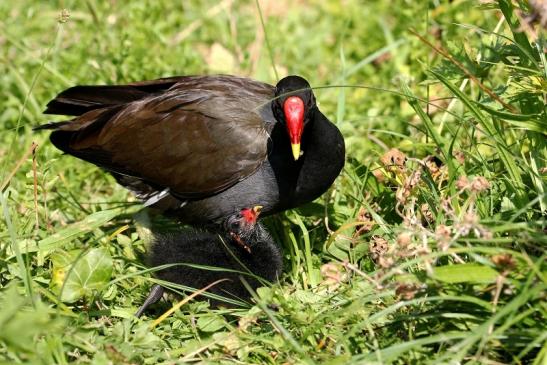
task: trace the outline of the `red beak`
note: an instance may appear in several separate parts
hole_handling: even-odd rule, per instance
[[[300,146],[304,123],[304,102],[299,96],[291,96],[285,100],[283,107],[285,118],[292,149],[294,160],[298,160],[300,153]]]

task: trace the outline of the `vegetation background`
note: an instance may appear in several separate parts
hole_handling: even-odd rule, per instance
[[[317,0],[237,1],[99,0],[69,1],[0,1],[0,290],[0,363],[89,364],[224,363],[312,364],[393,363],[546,364],[546,197],[547,65],[545,57],[546,2],[540,0],[456,1],[321,1]],[[41,114],[46,103],[60,91],[73,85],[122,83],[166,76],[228,72],[273,83],[286,74],[299,74],[311,81],[323,112],[343,131],[347,147],[347,166],[331,190],[315,203],[267,220],[268,227],[285,249],[286,271],[281,283],[255,292],[255,302],[242,309],[210,309],[206,302],[190,301],[166,318],[159,316],[172,305],[166,302],[140,321],[132,317],[154,281],[142,258],[150,237],[150,225],[172,230],[173,224],[149,214],[109,176],[91,165],[62,154],[47,141],[47,133],[33,133],[32,127],[52,119]]]

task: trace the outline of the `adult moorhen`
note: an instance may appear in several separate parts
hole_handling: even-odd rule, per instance
[[[180,264],[156,272],[156,276],[163,280],[172,282],[196,289],[200,289],[220,279],[229,279],[210,288],[208,292],[228,298],[245,300],[250,298],[250,294],[239,277],[244,277],[253,290],[265,283],[255,277],[261,278],[269,282],[277,281],[282,272],[282,257],[281,250],[261,224],[257,220],[261,206],[256,206],[252,208],[245,208],[235,214],[229,215],[222,223],[221,228],[217,231],[208,231],[189,229],[174,235],[165,235],[157,236],[151,247],[148,259],[150,266],[158,266],[166,264]],[[162,286],[155,284],[146,300],[135,315],[140,317],[147,307],[156,302],[162,297],[164,290]],[[229,271],[200,268],[191,265],[200,265],[230,270]],[[211,300],[213,305],[222,304],[217,300]]]
[[[50,139],[56,147],[67,153],[97,165],[110,172],[118,182],[133,191],[150,205],[177,216],[184,222],[192,224],[218,223],[233,212],[247,206],[262,205],[264,216],[295,207],[317,198],[329,188],[342,169],[345,157],[344,139],[338,129],[318,109],[314,95],[307,81],[299,76],[288,76],[279,81],[276,87],[249,79],[234,76],[219,75],[215,76],[183,76],[112,86],[75,86],[62,92],[48,104],[45,113],[77,116],[70,121],[46,124],[36,129],[53,129]]]

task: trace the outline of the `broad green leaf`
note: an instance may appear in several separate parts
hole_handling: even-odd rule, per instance
[[[197,322],[197,326],[201,331],[206,332],[216,332],[225,327],[225,322],[222,316],[215,315],[211,314],[211,315],[202,316],[198,318]]]
[[[65,253],[60,253],[55,256],[54,269],[51,285],[53,290],[60,295],[62,301],[67,302],[73,302],[83,297],[92,295],[96,291],[103,289],[110,279],[112,274],[112,259],[108,251],[103,248],[94,248],[80,257],[75,257],[76,261],[72,263],[72,268],[70,262],[77,252]]]
[[[82,250],[71,250],[73,251],[56,250],[50,257],[52,267],[50,285],[54,292],[60,293],[62,287],[66,279],[68,273],[71,268],[72,263],[76,261]]]
[[[438,280],[447,283],[462,283],[466,282],[473,283],[490,283],[495,281],[497,276],[499,275],[497,271],[488,266],[472,263],[467,263],[465,264],[449,265],[433,268],[433,277]]]
[[[75,238],[100,227],[121,213],[123,209],[113,209],[111,210],[105,210],[96,212],[86,217],[86,218],[79,222],[74,223],[52,235],[38,242],[39,251],[49,251],[61,246],[65,242]]]
[[[350,245],[349,240],[342,238],[338,239],[337,237],[326,249],[326,253],[327,252],[334,257],[339,260],[345,260],[349,259],[350,255]]]

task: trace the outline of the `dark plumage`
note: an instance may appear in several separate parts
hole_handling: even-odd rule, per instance
[[[340,172],[344,163],[344,142],[339,130],[318,110],[313,93],[307,81],[297,76],[290,76],[281,80],[276,87],[248,79],[232,76],[189,76],[163,79],[113,86],[77,86],[64,91],[48,104],[46,113],[76,116],[72,121],[44,125],[37,129],[53,129],[51,140],[56,147],[67,153],[95,164],[112,173],[119,183],[132,190],[147,203],[190,224],[218,223],[233,212],[245,206],[262,205],[266,215],[295,207],[315,199],[328,189]],[[304,154],[298,157],[299,147]]]
[[[208,231],[189,229],[176,234],[157,236],[151,247],[148,260],[151,267],[167,264],[187,263],[228,269],[246,273],[251,273],[269,282],[275,282],[282,273],[282,259],[281,250],[261,224],[256,221],[258,215],[257,208],[252,209],[244,209],[240,212],[227,217],[218,231]],[[183,265],[177,265],[154,273],[160,279],[190,287],[196,289],[200,289],[217,280],[225,278],[229,279],[209,289],[208,292],[232,299],[248,300],[251,295],[242,283],[240,277],[244,277],[253,289],[263,285],[260,281],[251,276],[239,273],[223,271],[215,271]],[[163,289],[157,284],[152,290],[147,300],[139,310],[137,316],[141,315],[146,307],[160,299],[163,294]],[[214,306],[223,302],[212,300]]]

